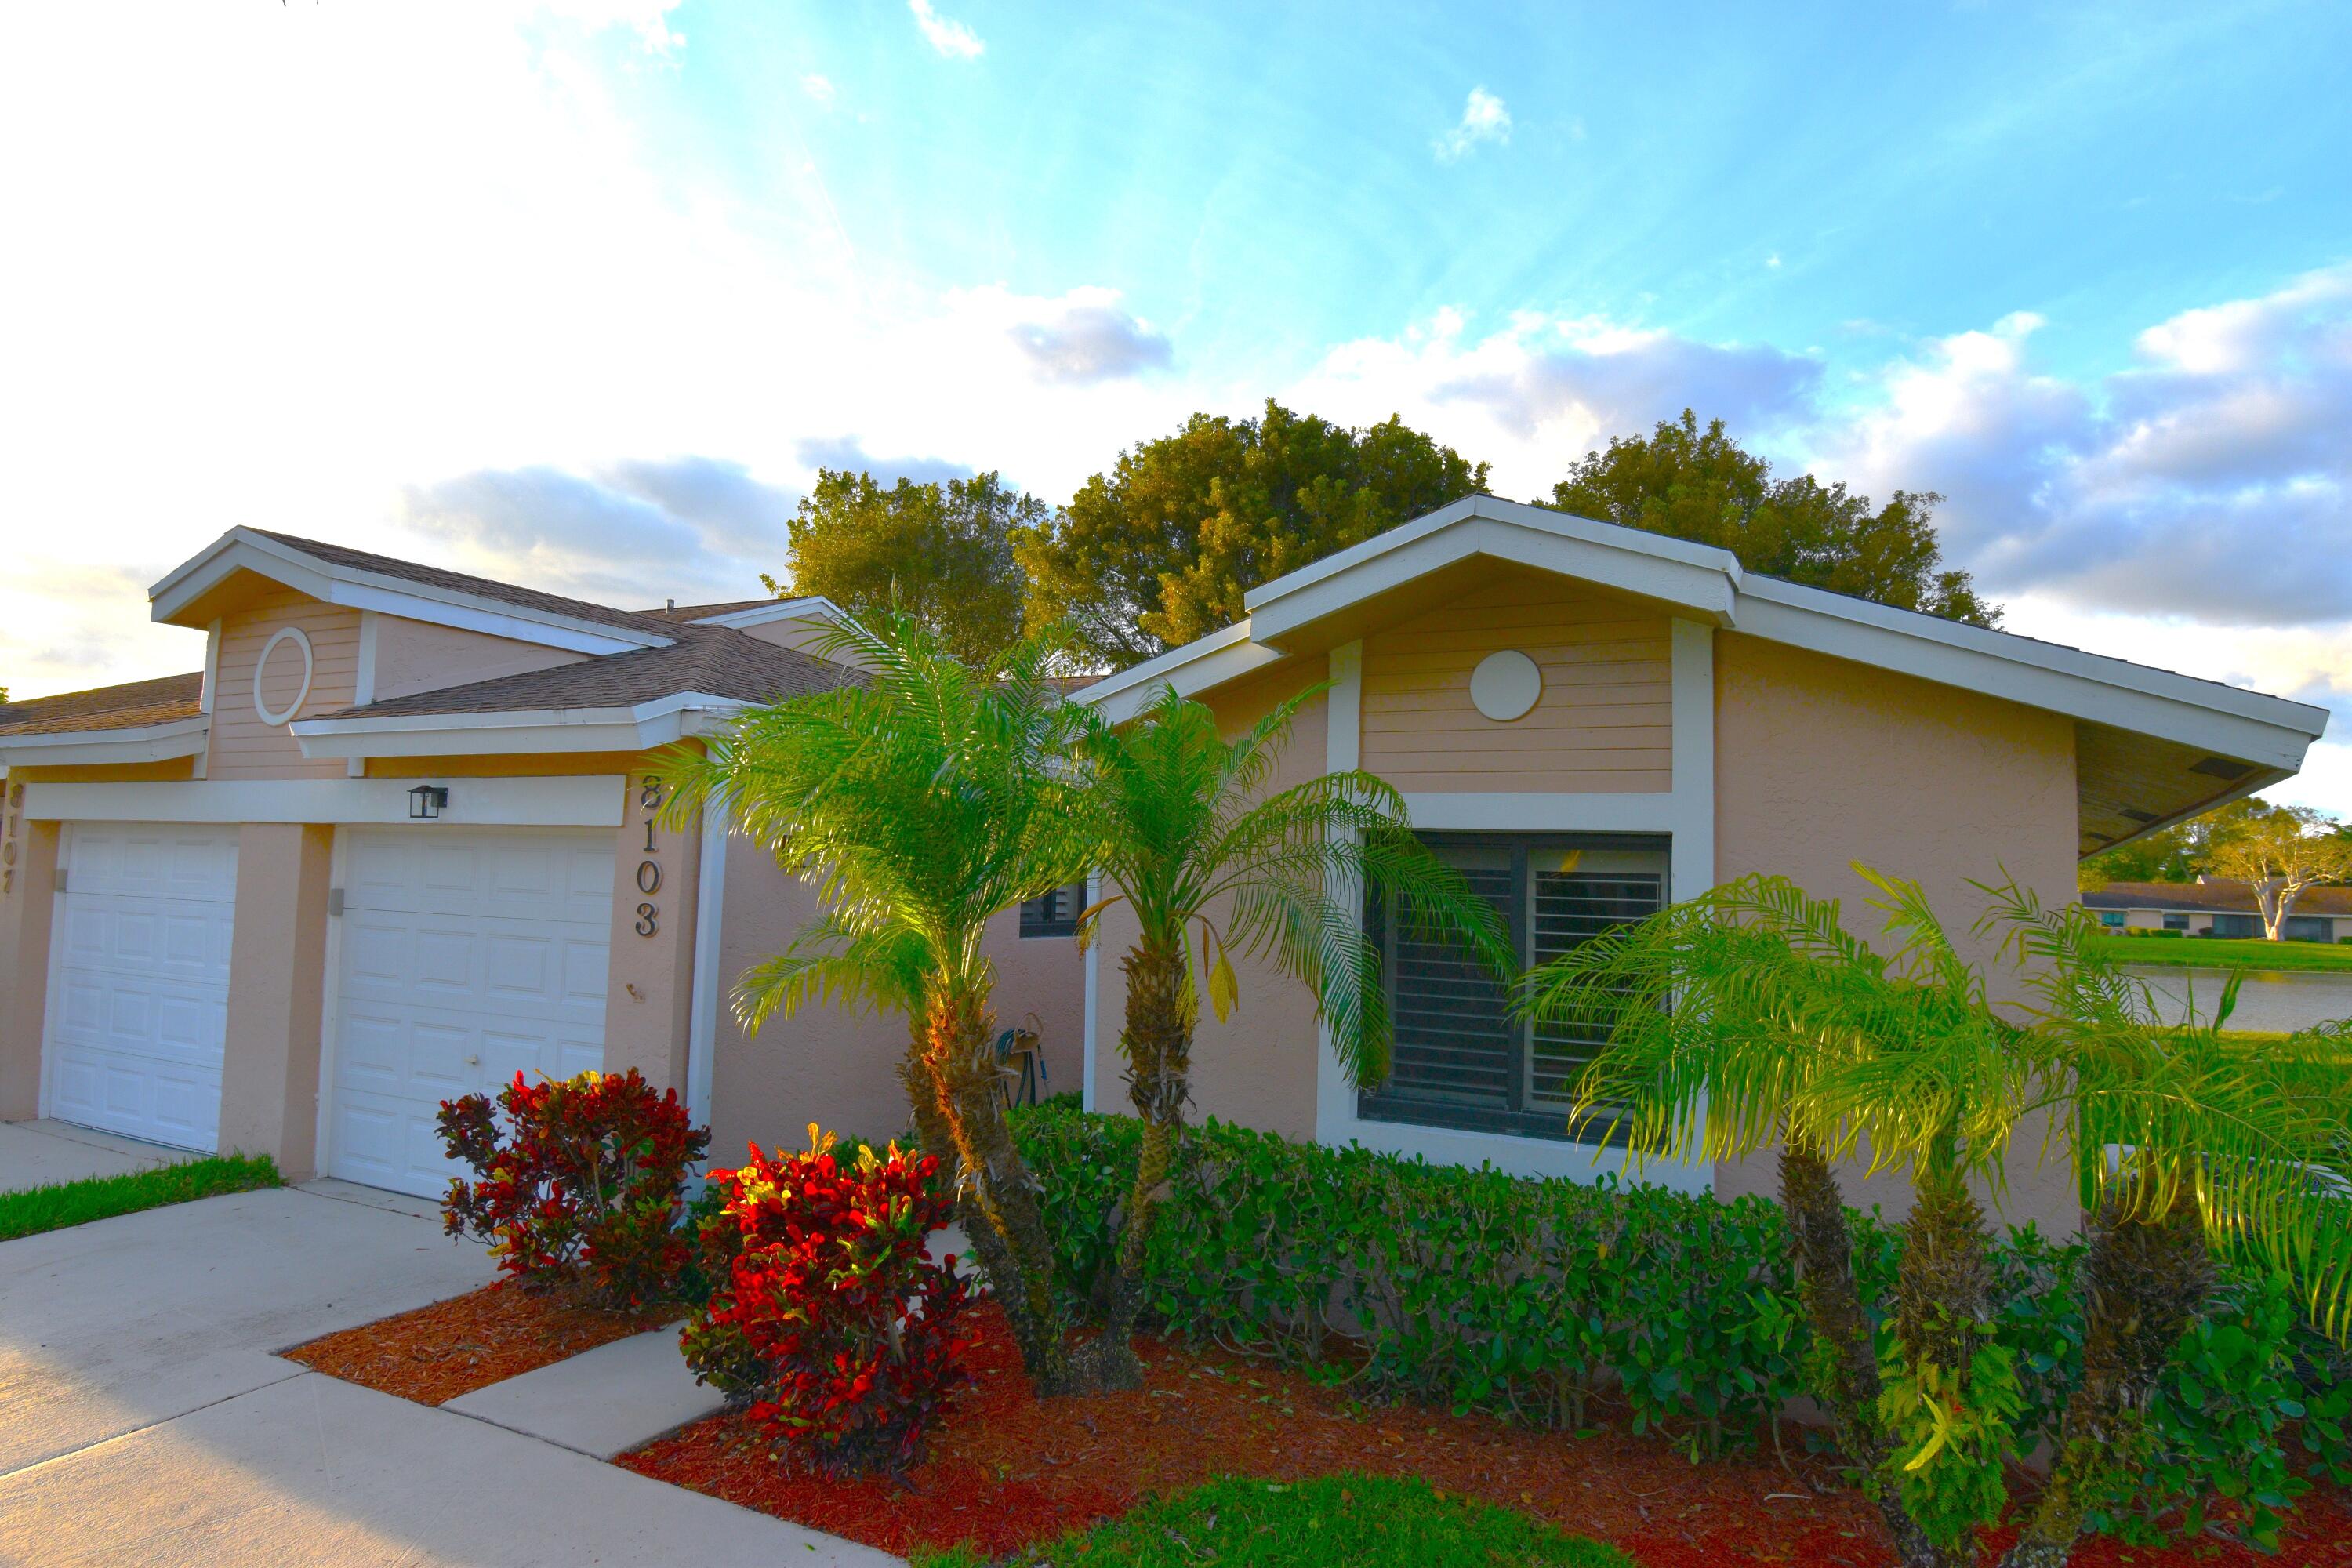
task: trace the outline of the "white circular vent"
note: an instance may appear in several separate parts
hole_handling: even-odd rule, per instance
[[[254,666],[253,700],[256,712],[270,726],[289,723],[307,698],[314,674],[314,653],[309,637],[299,627],[289,626],[280,628],[268,638]],[[263,683],[273,655],[282,642],[292,640],[299,653],[301,667],[300,681],[290,699],[280,709],[273,710],[263,695]]]
[[[1538,668],[1527,654],[1515,650],[1504,650],[1489,655],[1475,668],[1471,679],[1471,695],[1475,705],[1485,717],[1500,722],[1518,719],[1531,710],[1540,696],[1542,683]]]

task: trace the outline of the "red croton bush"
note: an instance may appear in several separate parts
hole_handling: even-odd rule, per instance
[[[782,1458],[827,1476],[902,1470],[919,1459],[924,1436],[966,1376],[959,1360],[970,1289],[951,1257],[935,1261],[926,1250],[929,1236],[948,1223],[952,1205],[935,1157],[860,1147],[853,1157],[835,1157],[833,1138],[812,1126],[809,1152],[761,1153],[755,1145],[740,1169],[710,1173],[725,1203],[700,1224],[698,1240],[712,1295],[681,1333],[685,1354],[699,1379],[749,1404],[748,1417]]]
[[[671,1298],[691,1250],[681,1226],[687,1172],[708,1150],[709,1132],[694,1128],[675,1090],[656,1092],[635,1068],[620,1075],[587,1071],[570,1079],[529,1084],[520,1074],[492,1100],[478,1093],[442,1103],[436,1124],[449,1154],[475,1171],[476,1180],[455,1179],[443,1205],[446,1232],[488,1240],[501,1269],[529,1285],[564,1288],[608,1308],[633,1309]]]

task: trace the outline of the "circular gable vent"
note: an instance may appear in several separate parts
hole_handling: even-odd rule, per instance
[[[309,637],[299,627],[290,626],[281,627],[267,640],[254,667],[253,697],[255,710],[270,726],[289,723],[307,698],[314,674],[314,653]],[[291,640],[299,655],[300,675],[298,686],[281,709],[273,710],[264,695],[264,680],[280,644]],[[286,661],[289,669],[291,656]]]
[[[1531,710],[1540,696],[1542,681],[1538,668],[1527,654],[1515,650],[1504,650],[1489,655],[1475,667],[1470,681],[1473,702],[1483,716],[1496,721],[1515,721]]]

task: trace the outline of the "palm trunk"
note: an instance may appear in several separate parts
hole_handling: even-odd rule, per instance
[[[1950,1396],[1963,1411],[1975,1405],[1977,1354],[1991,1335],[1991,1273],[1983,1210],[1949,1164],[1936,1162],[1921,1170],[1912,1207],[1903,1227],[1902,1259],[1892,1323],[1899,1354],[1915,1376],[1931,1365],[1947,1375]],[[1977,1561],[1972,1532],[1948,1545],[1931,1547],[1938,1563],[1962,1566]]]
[[[1129,1389],[1142,1386],[1142,1368],[1132,1348],[1132,1334],[1143,1303],[1143,1263],[1152,1224],[1168,1191],[1189,1088],[1189,1055],[1194,1011],[1183,950],[1140,944],[1129,952],[1123,966],[1128,978],[1128,1002],[1122,1044],[1129,1064],[1129,1095],[1143,1125],[1138,1165],[1124,1215],[1114,1269],[1108,1285],[1104,1329],[1082,1357],[1087,1373],[1107,1388]]]
[[[1078,1391],[1054,1295],[1053,1255],[1032,1178],[1011,1137],[992,1047],[992,1019],[983,999],[970,994],[951,994],[935,1000],[918,1027],[904,1076],[925,1148],[953,1159],[959,1176],[958,1215],[1041,1396],[1055,1396]]]
[[[1782,1200],[1796,1262],[1800,1292],[1812,1331],[1829,1350],[1829,1385],[1818,1391],[1829,1412],[1841,1451],[1862,1471],[1905,1568],[1941,1568],[1942,1559],[1891,1489],[1874,1481],[1892,1447],[1878,1413],[1881,1383],[1872,1329],[1853,1273],[1851,1232],[1836,1177],[1820,1149],[1791,1137],[1780,1158]]]
[[[2092,1223],[2082,1282],[2085,1323],[2083,1377],[2067,1401],[2049,1480],[2018,1542],[2001,1561],[2001,1568],[2062,1568],[2082,1531],[2086,1514],[2127,1479],[2145,1439],[2147,1406],[2170,1356],[2211,1290],[2214,1271],[2194,1201],[2184,1193],[2167,1214],[2155,1219],[2135,1218],[2112,1199]]]

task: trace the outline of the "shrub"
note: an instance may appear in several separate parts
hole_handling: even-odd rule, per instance
[[[1752,1442],[1787,1402],[1803,1393],[1811,1339],[1789,1270],[1780,1206],[1766,1200],[1685,1196],[1656,1187],[1531,1179],[1286,1140],[1213,1121],[1189,1133],[1145,1260],[1146,1314],[1160,1331],[1341,1376],[1369,1397],[1418,1399],[1553,1429],[1586,1426],[1595,1399],[1621,1405],[1636,1430],[1657,1431],[1695,1458]],[[2265,1279],[2229,1273],[2204,1317],[2177,1350],[2154,1409],[2142,1492],[2096,1516],[2100,1528],[2135,1539],[2203,1526],[2219,1510],[2260,1541],[2303,1485],[2290,1473],[2293,1439],[2332,1475],[2352,1470],[2352,1373],[2341,1352],[2294,1314],[2284,1287]],[[2021,1404],[2015,1426],[2025,1447],[2056,1433],[2061,1401],[2080,1376],[2083,1325],[2075,1280],[2084,1249],[2025,1227],[2007,1231],[1992,1247],[1994,1341],[2012,1363]],[[1041,1107],[1016,1113],[1014,1127],[1053,1230],[1059,1287],[1077,1300],[1117,1243],[1116,1213],[1139,1128],[1133,1121]],[[1891,1300],[1901,1241],[1894,1228],[1856,1215],[1854,1267],[1864,1300]]]
[[[922,1440],[965,1377],[958,1358],[970,1290],[952,1257],[935,1262],[926,1244],[951,1217],[952,1201],[935,1157],[858,1147],[854,1158],[835,1158],[832,1139],[812,1128],[809,1152],[762,1155],[754,1146],[745,1165],[709,1176],[722,1201],[698,1226],[699,1267],[709,1281],[709,1298],[682,1331],[682,1348],[698,1380],[749,1405],[748,1416],[782,1456],[828,1476],[903,1469],[919,1459]]]
[[[488,1240],[500,1268],[527,1285],[566,1289],[611,1308],[635,1308],[671,1298],[689,1248],[679,1226],[687,1171],[706,1151],[709,1133],[693,1127],[674,1089],[656,1093],[635,1068],[622,1075],[586,1071],[571,1079],[528,1084],[520,1073],[493,1101],[479,1093],[442,1103],[436,1123],[448,1153],[475,1171],[476,1180],[453,1179],[443,1210],[446,1233]]]

